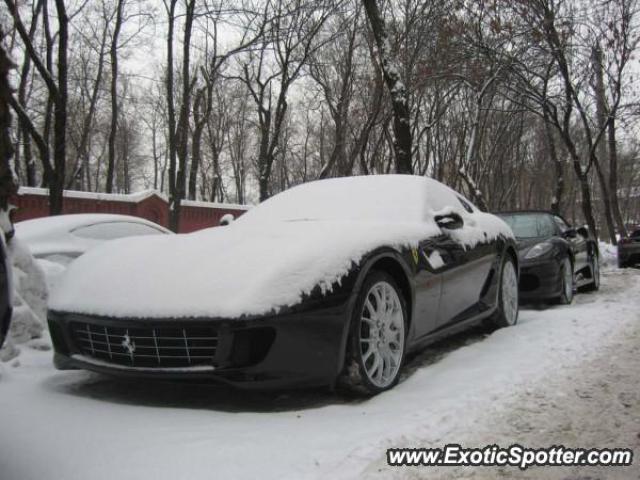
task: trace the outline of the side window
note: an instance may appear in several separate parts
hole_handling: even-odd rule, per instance
[[[133,222],[109,222],[107,223],[101,223],[75,229],[71,232],[78,237],[99,240],[109,240],[133,236],[152,235],[162,234],[163,232],[147,225]]]
[[[473,207],[470,204],[470,203],[461,197],[459,196],[457,196],[457,198],[460,203],[463,207],[468,213],[474,213]]]

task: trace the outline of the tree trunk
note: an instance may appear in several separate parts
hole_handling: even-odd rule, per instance
[[[50,186],[50,215],[57,215],[63,213],[63,195],[65,180],[66,156],[66,133],[67,111],[67,74],[68,68],[67,57],[68,35],[68,18],[65,7],[64,0],[56,0],[56,8],[59,28],[58,55],[57,63],[58,75],[58,93],[55,99],[54,122],[54,166],[55,172]]]
[[[392,57],[387,31],[376,0],[363,0],[363,2],[376,44],[385,81],[390,94],[392,104],[394,123],[393,122],[394,140],[393,144],[395,155],[395,169],[397,173],[413,174],[412,158],[412,134],[410,124],[410,114],[408,103],[406,87],[400,76],[400,71],[397,63]]]
[[[599,46],[592,48],[592,60],[595,72],[595,85],[596,107],[597,129],[607,129],[608,118],[605,89],[603,76],[604,76],[602,61],[602,52]],[[611,207],[611,194],[609,190],[606,177],[602,171],[599,159],[604,159],[606,156],[607,144],[601,140],[597,147],[599,158],[595,158],[594,161],[597,176],[600,184],[604,208],[605,219],[610,242],[616,244],[615,233],[615,229]]]
[[[170,0],[168,12],[167,56],[167,76],[166,80],[167,102],[168,128],[168,141],[169,147],[168,155],[169,167],[168,172],[169,208],[170,212],[169,227],[173,229],[178,225],[173,225],[172,214],[176,200],[176,177],[177,163],[176,130],[175,105],[174,97],[173,46],[174,31],[175,11],[177,0]],[[163,170],[161,186],[164,184],[164,172]]]
[[[615,117],[611,117],[609,121],[607,129],[609,153],[609,190],[612,210],[619,234],[625,238],[627,234],[626,226],[623,220],[618,200],[618,178],[617,174],[618,166]]]
[[[555,177],[554,194],[551,203],[551,210],[554,215],[562,215],[561,209],[565,183],[564,178],[564,171],[563,164],[558,155],[557,149],[550,122],[546,110],[544,114],[543,124],[546,143],[549,154],[554,166],[555,172]]]
[[[178,232],[179,228],[181,200],[185,198],[186,178],[186,169],[188,150],[188,137],[190,110],[190,96],[192,85],[190,78],[190,43],[194,16],[195,0],[189,0],[186,6],[183,46],[182,81],[182,102],[178,124],[177,139],[177,148],[176,152],[178,159],[177,171],[175,175],[175,183],[169,216],[169,223],[171,231]]]
[[[19,116],[18,121],[19,128],[23,143],[23,160],[25,168],[25,181],[26,185],[32,187],[36,186],[36,169],[31,149],[31,139],[28,129],[23,120],[22,121]],[[25,55],[20,77],[20,82],[18,90],[18,101],[21,105],[25,106],[27,102],[26,90],[29,79],[31,63],[31,56]],[[32,19],[28,37],[32,43],[34,37],[40,12],[42,10],[43,0],[38,0]]]
[[[111,113],[110,128],[108,142],[108,153],[107,176],[105,190],[108,193],[112,193],[113,189],[115,162],[115,145],[117,132],[118,114],[117,81],[118,83],[118,40],[122,24],[124,0],[118,0],[116,13],[116,17],[113,35],[110,48],[111,74],[110,92],[111,98]]]
[[[10,164],[14,151],[13,144],[9,133],[11,125],[11,115],[9,105],[9,97],[11,93],[11,87],[9,81],[9,73],[15,66],[8,57],[3,47],[0,44],[0,211],[6,215],[8,212],[8,199],[17,192],[17,188]],[[4,33],[0,30],[0,39]]]

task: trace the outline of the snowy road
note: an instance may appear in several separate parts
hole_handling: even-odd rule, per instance
[[[402,478],[509,478],[513,473],[525,478],[640,478],[638,458],[633,466],[596,472],[543,468],[522,473],[509,469],[499,472],[458,470],[390,469],[384,464],[384,452],[389,446],[439,447],[451,442],[480,447],[491,442],[506,446],[516,440],[535,447],[561,443],[582,447],[631,447],[640,455],[640,389],[637,382],[640,365],[640,270],[606,272],[600,293],[578,295],[574,306],[522,310],[519,325],[487,335],[481,329],[443,341],[412,360],[403,381],[393,390],[368,401],[348,401],[324,392],[299,392],[286,395],[253,394],[203,386],[117,382],[86,372],[56,372],[50,364],[51,353],[24,348],[17,367],[0,365],[0,480],[171,479],[258,478],[340,478],[396,476]]]

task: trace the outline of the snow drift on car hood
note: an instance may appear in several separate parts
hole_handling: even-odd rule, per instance
[[[295,221],[274,225],[268,231],[248,228],[238,225],[210,229],[192,234],[167,237],[121,239],[101,246],[82,256],[72,264],[51,297],[49,307],[53,310],[122,317],[233,317],[265,313],[275,308],[294,305],[317,285],[328,290],[334,282],[349,272],[353,261],[357,261],[367,252],[381,245],[397,246],[415,244],[419,239],[439,233],[435,224],[412,225],[365,224],[355,226],[347,222]]]
[[[414,222],[292,221],[257,227],[239,223],[186,235],[128,238],[107,243],[85,254],[72,264],[51,297],[49,305],[51,310],[130,318],[187,317],[214,317],[235,318],[245,315],[259,315],[282,307],[295,305],[316,286],[329,291],[364,254],[383,246],[396,248],[416,246],[420,240],[441,234],[440,230],[433,221]],[[483,229],[471,226],[470,218],[462,234],[469,246],[485,239]],[[509,227],[500,228],[504,223],[498,220],[494,233],[510,235]],[[476,214],[486,216],[489,221],[496,218],[491,215]]]

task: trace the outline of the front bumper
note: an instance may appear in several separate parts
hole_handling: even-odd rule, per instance
[[[54,363],[57,369],[84,369],[121,377],[150,378],[169,380],[186,380],[215,381],[248,388],[281,388],[332,385],[341,370],[350,314],[350,300],[341,304],[308,311],[241,320],[215,319],[119,319],[50,311],[48,321],[54,346]],[[206,327],[217,333],[216,346],[210,360],[201,361],[196,365],[163,366],[161,361],[154,367],[152,355],[145,355],[149,361],[142,366],[136,365],[137,357],[129,363],[125,356],[116,362],[103,354],[96,353],[101,346],[103,351],[125,341],[131,344],[143,341],[131,334],[131,342],[112,333],[151,331],[163,331],[179,329],[196,329]],[[80,340],[77,332],[78,324],[91,330],[93,353],[88,342]],[[102,331],[109,333],[111,346],[104,346],[105,336]]]
[[[519,291],[520,299],[524,301],[546,300],[558,297],[562,292],[562,279],[560,273],[560,262],[553,258],[547,258],[545,259],[521,260],[520,268],[519,287]]]

